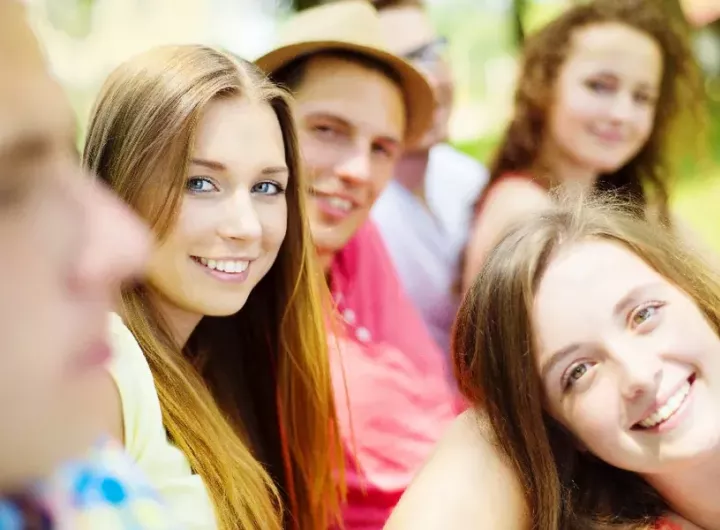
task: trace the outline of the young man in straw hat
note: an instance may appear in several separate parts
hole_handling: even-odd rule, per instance
[[[432,127],[415,148],[406,150],[397,165],[393,179],[373,208],[372,216],[382,235],[405,289],[422,315],[429,330],[445,353],[449,353],[451,328],[459,306],[460,296],[456,291],[461,270],[459,260],[467,241],[474,203],[488,178],[485,168],[476,161],[447,144],[449,120],[453,101],[453,81],[445,53],[446,41],[436,33],[421,0],[374,0],[390,48],[423,71],[433,87],[436,100],[436,110]],[[400,214],[405,222],[396,222]]]
[[[347,530],[381,530],[396,503],[459,410],[458,402],[445,373],[443,355],[402,287],[380,235],[368,217],[376,199],[393,176],[395,165],[404,149],[417,147],[428,131],[434,111],[433,92],[425,77],[410,63],[386,50],[378,13],[367,0],[343,0],[301,12],[287,23],[277,48],[256,61],[258,65],[295,94],[300,145],[310,183],[309,218],[318,253],[324,265],[341,321],[331,328],[336,333],[330,340],[337,409],[348,457],[347,476],[348,502],[342,514]]]

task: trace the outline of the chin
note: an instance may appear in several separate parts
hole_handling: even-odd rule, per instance
[[[202,311],[202,315],[210,317],[226,317],[234,315],[243,309],[247,301],[248,295],[244,295],[240,301],[236,298],[226,304],[220,304],[216,303],[212,305],[206,306]]]

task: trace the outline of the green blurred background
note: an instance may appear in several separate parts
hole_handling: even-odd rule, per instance
[[[166,43],[200,42],[222,46],[251,60],[271,47],[279,23],[295,9],[328,0],[26,0],[31,20],[45,48],[51,65],[77,110],[80,138],[94,98],[102,82],[113,67],[130,56],[149,47]],[[456,107],[451,124],[452,141],[459,148],[484,162],[488,160],[511,113],[518,47],[524,33],[532,32],[570,4],[572,0],[426,0],[428,10],[441,33],[450,39],[449,52],[457,83]],[[672,195],[673,204],[677,214],[686,220],[710,246],[720,251],[720,20],[694,30],[695,45],[706,71],[708,137],[704,140],[698,135],[696,143],[705,143],[704,155],[682,163]],[[655,0],[666,3],[668,16],[680,14],[680,1],[688,6],[720,4],[720,0]],[[697,135],[700,126],[687,130],[686,134]]]

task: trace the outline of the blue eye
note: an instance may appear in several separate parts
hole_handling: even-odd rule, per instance
[[[279,184],[275,182],[269,181],[264,181],[254,185],[252,191],[258,193],[265,195],[279,195],[285,191],[283,187]]]
[[[196,193],[205,193],[217,190],[217,186],[209,179],[205,177],[192,177],[187,180],[186,185],[186,189],[191,192]]]

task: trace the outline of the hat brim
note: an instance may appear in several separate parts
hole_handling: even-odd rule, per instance
[[[255,64],[271,76],[280,69],[296,60],[322,52],[343,51],[350,51],[372,59],[386,66],[397,75],[405,98],[407,121],[405,143],[406,147],[415,147],[427,133],[433,121],[435,108],[435,99],[432,89],[427,80],[416,68],[402,58],[379,49],[340,41],[329,41],[310,41],[286,45],[271,51],[256,60]]]

